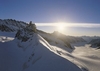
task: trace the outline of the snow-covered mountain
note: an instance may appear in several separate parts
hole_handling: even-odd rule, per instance
[[[96,48],[98,48],[99,50],[100,46],[100,36],[82,36],[83,39],[87,41],[87,43],[91,45],[91,47]]]
[[[90,48],[90,44],[89,46],[86,41],[80,37],[67,36],[58,32],[51,33],[47,33],[40,30],[37,30],[35,24],[31,24],[33,23],[31,21],[30,24],[28,24],[23,22],[21,23],[17,23],[21,21],[18,21],[14,22],[7,20],[9,22],[5,23],[5,20],[2,20],[2,22],[0,22],[0,43],[0,71],[99,71],[100,69],[100,50],[95,50],[94,48]],[[92,40],[90,43],[94,45],[99,46],[100,39],[94,39],[96,40]],[[72,49],[72,44],[75,49]],[[87,36],[86,40],[91,38],[89,38]],[[3,26],[5,25],[6,27]]]
[[[100,49],[100,39],[94,39],[90,41],[89,44],[91,44],[91,48],[92,47]]]
[[[55,51],[54,47],[53,47],[43,38],[38,34],[36,32],[32,27],[28,26],[29,27],[27,30],[27,27],[19,30],[16,34],[14,38],[14,33],[0,32],[0,38],[3,38],[1,39],[0,40],[0,71],[81,71],[81,69],[79,67],[68,60],[64,58],[57,53],[57,50]],[[6,34],[8,35],[5,35]]]
[[[83,38],[77,37],[67,36],[60,33],[56,32],[49,34],[50,33],[47,34],[42,31],[38,30],[37,31],[39,35],[40,35],[47,41],[52,45],[57,45],[61,47],[63,46],[66,50],[66,47],[69,48],[73,49],[72,48],[70,44],[71,43],[84,42],[86,41],[82,39]],[[21,29],[25,28],[25,27],[29,24],[21,21],[18,21],[10,19],[6,19],[2,20],[0,18],[0,31],[11,32],[16,32]],[[33,23],[31,22],[30,22],[31,24]],[[34,27],[33,26],[33,28],[34,28]],[[58,37],[58,35],[59,35],[59,36]],[[47,38],[48,38],[48,39],[47,40]],[[55,40],[54,41],[54,39],[55,39]],[[49,40],[50,40],[50,41],[49,42]],[[52,42],[51,43],[51,41],[52,41]]]
[[[21,21],[17,21],[12,19],[3,19],[5,20],[0,19],[0,31],[13,32],[26,27],[27,23]]]
[[[52,33],[47,33],[40,30],[38,30],[38,34],[40,34],[44,39],[50,43],[50,44],[55,46],[55,45],[59,47],[63,47],[67,48],[65,47],[69,48],[68,47],[72,49],[73,49],[70,44],[72,43],[85,42],[87,42],[82,38],[80,37],[68,36],[65,35],[56,31],[55,31]]]
[[[100,39],[100,36],[82,36],[83,39],[88,42],[88,43],[94,39]]]

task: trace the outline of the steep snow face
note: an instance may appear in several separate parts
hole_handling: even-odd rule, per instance
[[[0,71],[82,71],[77,66],[66,59],[63,58],[56,54],[55,53],[53,50],[53,47],[46,42],[48,41],[46,41],[39,35],[38,34],[31,31],[31,32],[25,29],[21,29],[23,30],[18,31],[16,35],[16,38],[10,41],[6,42],[0,42]]]
[[[13,19],[9,19],[1,20],[0,18],[0,31],[13,32],[26,27],[27,23],[21,21],[11,20]]]

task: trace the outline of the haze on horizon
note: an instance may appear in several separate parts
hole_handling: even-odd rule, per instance
[[[0,11],[1,9],[0,15],[0,19],[15,19],[21,21],[29,22],[30,21],[34,21],[32,22],[36,23],[38,29],[48,32],[59,31],[67,35],[78,36],[86,35],[89,36],[100,36],[99,29],[100,31],[100,1],[98,0],[80,0],[0,0]],[[56,26],[53,24],[57,23]],[[64,25],[65,24],[67,25]]]
[[[69,35],[69,36],[100,36],[99,30],[100,30],[100,24],[97,24],[97,23],[35,23],[37,26],[38,29],[42,30],[49,33],[53,33],[54,31],[57,31],[66,35]],[[92,32],[95,32],[95,33]],[[45,28],[44,27],[45,27]],[[48,29],[48,30],[47,30]],[[96,33],[96,34],[95,33]]]

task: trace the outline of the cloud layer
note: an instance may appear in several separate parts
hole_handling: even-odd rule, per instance
[[[37,26],[42,26],[40,27],[44,26],[42,27],[50,26],[50,27],[54,26],[58,26],[60,24],[60,25],[64,25],[66,27],[78,27],[91,28],[100,28],[100,24],[97,23],[36,23]]]

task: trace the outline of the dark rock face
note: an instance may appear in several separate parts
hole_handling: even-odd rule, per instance
[[[37,32],[36,29],[36,25],[31,23],[33,22],[31,20],[30,22],[26,27],[26,29],[32,32]]]
[[[7,32],[11,31],[15,31],[11,29],[7,26],[5,25],[0,25],[0,30],[3,31],[9,31]]]
[[[18,31],[15,36],[15,38],[16,38],[22,41],[22,42],[26,42],[29,38],[33,36],[34,33],[36,33],[36,28],[35,24],[28,24],[24,29],[18,30]]]
[[[28,40],[29,38],[30,37],[26,35],[29,33],[24,31],[26,30],[20,30],[16,33],[15,38],[16,38],[24,42]]]

